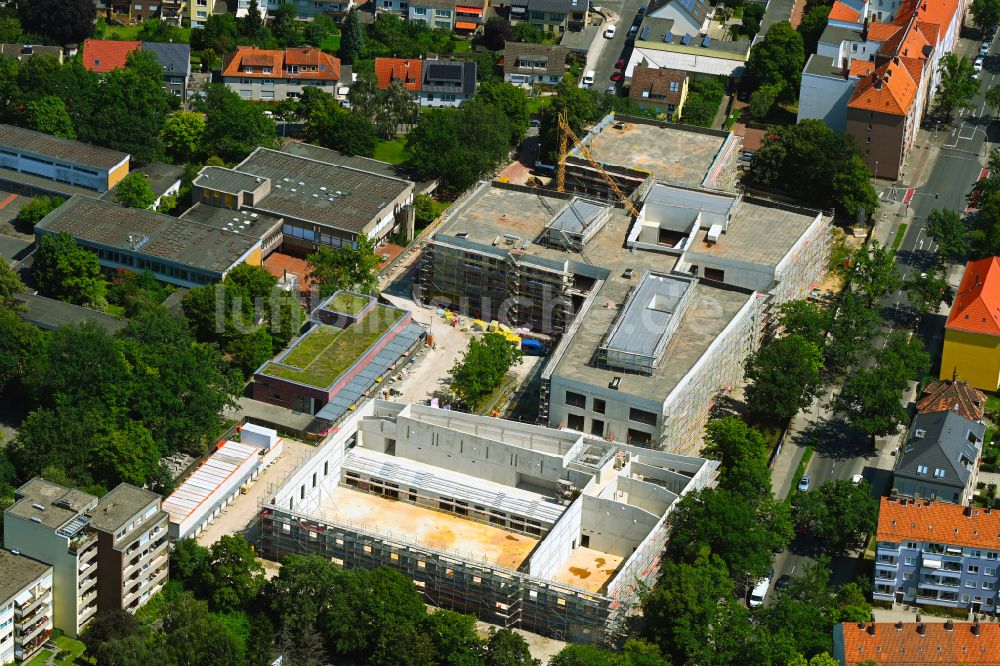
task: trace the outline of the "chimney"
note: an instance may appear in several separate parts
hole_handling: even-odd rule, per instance
[[[895,623],[895,627],[897,631],[902,631],[903,627],[903,623],[901,621],[897,621],[897,623]]]
[[[876,627],[875,622],[871,622],[867,627],[867,631],[871,636],[875,636],[876,631]]]
[[[864,42],[868,40],[869,26],[869,19],[867,15],[865,17],[861,34],[861,41]]]
[[[949,619],[944,624],[944,628],[945,630],[950,632],[954,630],[954,625],[953,621]]]
[[[971,504],[965,507],[964,508],[964,512],[963,512],[966,517],[971,517],[972,515],[972,508]]]
[[[921,615],[918,613],[917,612],[915,620],[918,624],[921,623]]]
[[[971,633],[975,636],[979,636],[980,634],[980,626],[978,620],[972,625],[971,629]]]
[[[925,624],[921,623],[920,622],[917,626],[917,633],[921,636],[925,636],[926,632],[926,628]]]

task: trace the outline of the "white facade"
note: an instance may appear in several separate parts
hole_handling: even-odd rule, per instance
[[[38,643],[43,634],[48,635],[52,628],[52,590],[53,580],[51,567],[45,567],[45,571],[9,598],[0,600],[0,665],[8,664],[26,660],[41,647]],[[33,649],[24,650],[25,644],[34,645]],[[18,558],[17,554],[4,556]]]
[[[108,191],[109,174],[124,166],[126,170],[130,159],[127,155],[116,165],[110,169],[102,169],[80,166],[68,161],[59,160],[50,155],[38,155],[11,147],[2,147],[0,151],[0,167],[34,175],[50,180],[61,182],[102,193]]]
[[[447,30],[453,30],[456,17],[456,12],[454,8],[449,8],[435,7],[423,5],[418,1],[414,3],[408,3],[404,2],[398,3],[403,9],[393,11],[403,11],[410,20],[418,20],[423,22],[434,28],[439,28]],[[390,2],[396,4],[394,0],[381,0],[382,3]]]

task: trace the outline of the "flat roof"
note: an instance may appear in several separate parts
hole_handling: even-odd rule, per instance
[[[763,201],[745,198],[729,226],[716,243],[707,243],[708,230],[700,229],[687,253],[753,263],[773,267],[783,259],[813,223],[820,212],[800,209],[770,201],[766,206]]]
[[[168,514],[171,522],[180,523],[197,510],[202,503],[213,495],[248,459],[258,456],[261,449],[251,445],[227,441],[210,456],[163,501],[162,507]]]
[[[264,148],[259,148],[236,167],[239,171],[271,179],[271,192],[259,202],[255,202],[253,208],[281,216],[287,216],[352,232],[361,232],[377,218],[384,214],[384,210],[398,197],[414,187],[412,182]]]
[[[165,260],[221,274],[235,264],[259,243],[260,239],[253,235],[225,231],[187,219],[178,218],[145,210],[125,207],[106,201],[75,195],[39,222],[36,227],[52,233],[66,232],[80,240]]]
[[[630,295],[619,316],[605,345],[608,349],[651,358],[653,365],[660,359],[657,350],[661,346],[669,324],[675,316],[683,316],[683,312],[678,312],[687,291],[693,287],[694,281],[689,278],[670,275],[652,274],[646,276]]]
[[[262,213],[258,213],[245,209],[239,211],[198,202],[180,215],[179,218],[220,230],[235,231],[257,238],[261,238],[276,225],[281,222],[281,218]]]
[[[555,573],[553,580],[564,583],[592,592],[599,592],[614,575],[625,558],[585,547],[577,547]]]
[[[3,571],[3,576],[0,576],[0,605],[2,605],[51,570],[51,566],[37,561],[25,556],[12,553],[8,550],[0,549],[0,571]]]
[[[91,524],[97,529],[107,532],[114,532],[124,525],[130,518],[160,497],[158,494],[126,483],[122,483],[101,498],[91,514]]]
[[[613,376],[621,377],[618,391],[652,400],[665,401],[680,381],[704,355],[708,348],[753,296],[751,292],[715,286],[704,282],[696,283],[681,322],[662,353],[663,360],[651,375],[647,375],[597,367],[583,359],[592,359],[601,342],[617,316],[618,308],[601,307],[608,301],[620,305],[624,302],[630,286],[628,280],[610,280],[604,284],[588,310],[577,316],[583,318],[578,330],[568,341],[564,339],[566,347],[553,372],[553,376],[562,376],[594,386],[607,386]]]
[[[355,528],[379,534],[386,539],[407,541],[435,550],[453,553],[477,562],[482,562],[516,571],[535,548],[538,539],[490,525],[474,522],[458,516],[355,490],[339,485],[322,502],[317,513],[327,519],[349,523]]]
[[[348,167],[387,177],[408,180],[411,174],[403,167],[374,159],[355,155],[348,155],[336,150],[298,141],[290,141],[282,147],[281,152],[323,162],[330,164]]]
[[[44,330],[54,330],[64,325],[71,324],[79,324],[85,321],[91,321],[97,323],[112,334],[128,325],[128,319],[113,316],[109,314],[84,307],[29,293],[22,293],[14,296],[14,300],[24,306],[16,312],[24,320]]]
[[[237,195],[245,191],[254,191],[261,185],[263,178],[253,174],[242,172],[238,170],[215,166],[205,166],[193,181],[192,185],[231,194]]]
[[[17,489],[15,496],[21,498],[5,511],[11,515],[27,520],[37,517],[40,524],[53,529],[58,528],[90,506],[98,497],[76,489],[67,488],[45,480],[36,476]],[[58,506],[56,502],[65,502],[68,506]],[[43,509],[38,509],[33,505],[40,505]]]
[[[102,170],[107,170],[115,167],[129,159],[129,155],[122,152],[23,128],[0,123],[0,145],[14,148],[29,153],[69,162]]]
[[[598,131],[593,132],[584,140],[593,157],[599,162],[649,172],[657,179],[694,185],[701,185],[728,137],[721,132],[700,131],[666,123],[654,124],[624,120],[624,129],[616,129],[615,123],[609,123]],[[578,148],[571,153],[577,156]]]
[[[321,324],[315,326],[293,343],[291,347],[274,361],[268,362],[258,370],[256,374],[274,377],[325,390],[331,388],[341,374],[349,368],[380,338],[394,327],[408,313],[398,309],[377,304],[367,316],[345,328]]]
[[[816,54],[810,54],[803,72],[812,75],[843,78],[843,68],[837,67],[831,57]]]

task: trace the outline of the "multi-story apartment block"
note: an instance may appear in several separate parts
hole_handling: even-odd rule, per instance
[[[893,478],[893,493],[899,496],[937,500],[959,504],[964,504],[970,501],[975,490],[985,427],[981,422],[970,420],[951,410],[915,415],[907,433],[903,449],[897,457]]]
[[[77,637],[99,609],[122,609],[133,611],[163,584],[167,575],[167,516],[160,508],[160,497],[124,483],[101,499],[79,490],[71,489],[35,477],[15,491],[15,503],[4,513],[5,547],[52,566],[54,626],[70,636]]]
[[[477,31],[484,22],[484,17],[488,2],[484,0],[469,0],[465,2],[461,0],[376,0],[376,12],[392,12],[410,20],[421,21],[433,28],[469,33]]]
[[[563,80],[566,70],[566,61],[569,50],[566,46],[523,43],[507,41],[504,48],[504,80],[511,83],[526,86],[536,83],[556,84]]]
[[[98,73],[107,73],[125,66],[130,53],[139,50],[153,53],[163,70],[163,83],[165,90],[186,100],[187,88],[190,76],[190,48],[189,44],[87,39],[84,43],[82,61],[85,69]]]
[[[527,22],[546,33],[562,33],[568,30],[573,31],[582,30],[587,23],[589,6],[588,0],[512,0],[510,14],[510,20],[512,24]]]
[[[0,578],[0,665],[29,660],[50,637],[52,630],[52,601],[53,567],[7,550],[0,550],[0,571],[4,572]]]
[[[266,8],[267,13],[273,15],[281,4],[292,4],[297,11],[298,19],[310,19],[322,13],[332,17],[341,17],[357,5],[353,0],[298,0],[288,3],[277,0],[262,0],[258,3],[262,13]],[[251,0],[237,0],[236,17],[244,17],[248,11]]]
[[[376,58],[375,63],[376,83],[381,90],[387,88],[394,82],[400,82],[405,89],[412,92],[420,106],[458,106],[464,101],[471,98],[475,93],[477,81],[477,63],[473,61],[450,61],[386,58]]]
[[[161,507],[161,499],[158,494],[123,483],[103,497],[92,514],[91,526],[97,533],[99,554],[98,604],[101,609],[121,609],[133,612],[165,583],[168,572],[168,515]]]
[[[245,99],[265,101],[277,101],[298,97],[305,86],[314,86],[334,94],[340,77],[340,60],[314,47],[292,48],[281,50],[267,50],[252,46],[241,46],[226,62],[222,74],[224,84]]]
[[[920,604],[966,609],[973,612],[994,612],[996,608],[997,585],[1000,572],[1000,512],[930,500],[923,500],[882,498],[879,515],[873,596],[875,600],[899,603]]]
[[[179,24],[182,16],[185,11],[185,0],[107,0],[107,11],[108,17],[120,20],[126,19],[130,22],[141,22],[156,17],[173,24]]]
[[[192,28],[198,28],[203,27],[209,16],[215,13],[225,13],[227,10],[227,4],[221,0],[188,0],[182,14],[186,15],[189,20]],[[216,12],[216,6],[220,8]]]

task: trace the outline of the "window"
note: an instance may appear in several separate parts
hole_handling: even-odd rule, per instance
[[[917,543],[915,542],[909,541],[911,542],[907,542],[906,547],[909,549],[916,549],[917,547]]]
[[[904,560],[904,564],[908,566],[912,566],[915,565],[915,558],[913,557],[905,557]]]
[[[412,9],[414,14],[422,16],[426,15],[426,8],[422,7],[415,7],[413,8]]]
[[[669,91],[672,92],[678,92],[679,90],[679,82],[675,81],[671,81],[669,84]]]
[[[995,589],[995,581],[990,580],[992,581],[983,581],[982,584],[982,589],[987,590],[991,590]]]
[[[271,74],[273,70],[272,67],[263,67],[263,73],[266,74]]]
[[[649,446],[651,443],[652,435],[648,433],[631,429],[627,429],[627,444]]]
[[[603,437],[604,433],[604,420],[593,419],[591,424],[591,428],[590,430],[591,434],[599,437]]]
[[[968,580],[966,581],[965,582],[965,587],[969,588],[973,588],[973,589],[977,587],[977,584],[975,580]]]
[[[245,78],[240,78],[240,84],[245,85],[251,85],[252,83],[252,79],[243,77]]]
[[[913,572],[905,572],[903,575],[903,580],[906,581],[912,580],[913,576]]]
[[[540,20],[544,20],[545,16],[545,12],[533,11],[531,13],[531,18]]]
[[[935,468],[934,473],[934,477],[937,478],[944,478],[945,476],[945,470],[941,468]]]
[[[272,79],[263,79],[261,83],[262,83],[263,86],[273,86],[274,84],[274,80]]]
[[[657,415],[651,412],[635,408],[630,408],[629,416],[629,420],[636,422],[655,426],[657,422]]]
[[[996,568],[992,567],[984,567],[984,575],[989,576],[994,576],[996,573]]]
[[[451,17],[451,10],[445,9],[435,9],[435,16],[440,17]]]
[[[604,399],[594,398],[592,408],[595,413],[604,414],[606,409],[606,403]]]
[[[582,408],[586,408],[586,396],[584,395],[569,391],[566,391],[566,405]]]
[[[585,419],[582,415],[572,414],[567,415],[567,427],[573,430],[582,431],[584,430],[584,423]]]
[[[918,465],[916,471],[917,475],[927,475],[928,471],[928,467],[925,465]]]
[[[970,596],[966,594],[962,594],[964,595],[961,595],[961,602],[964,603],[968,603],[970,599]]]
[[[977,565],[968,565],[967,572],[967,573],[972,574],[978,574],[980,570],[979,566]]]
[[[720,282],[724,282],[724,271],[719,269],[710,268],[706,267],[704,272],[704,276],[706,279]]]

